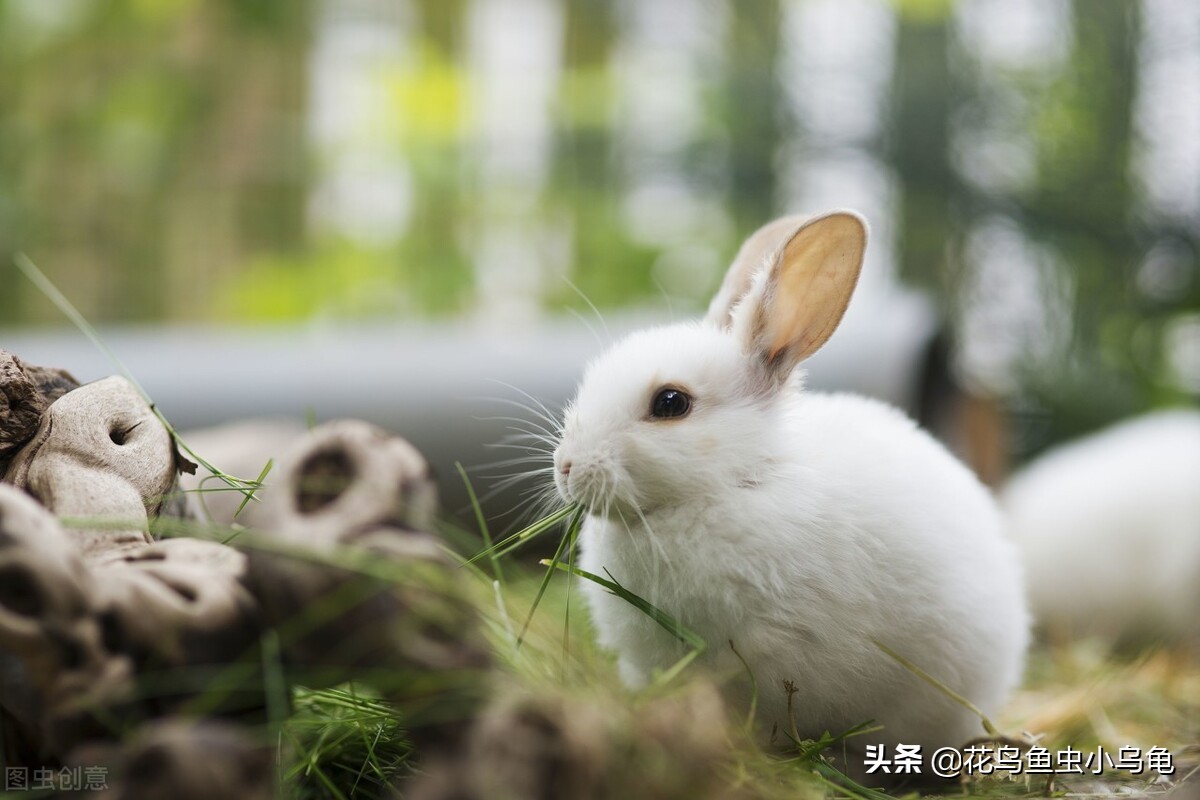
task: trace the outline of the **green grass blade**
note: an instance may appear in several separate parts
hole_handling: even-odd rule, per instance
[[[122,374],[149,403],[148,397],[144,389],[131,373],[114,351],[109,348],[95,329],[78,310],[34,263],[24,252],[18,252],[13,257],[14,263],[23,274],[107,357],[114,363]]]
[[[659,687],[664,687],[668,685],[694,661],[703,653],[698,649],[691,649],[681,658],[674,663],[671,667],[657,675],[654,682],[654,686]]]
[[[939,680],[923,670],[911,661],[877,640],[871,639],[872,643],[902,666],[941,692],[946,696],[978,716],[986,732],[992,736],[1000,736],[999,731],[985,714],[965,697],[955,691]]]
[[[637,595],[624,588],[610,575],[607,579],[577,567],[542,559],[541,564],[574,574],[599,585],[637,608],[652,619],[682,643],[701,652],[708,647],[704,639],[671,616]]]
[[[573,575],[568,571],[566,575],[566,585],[564,609],[562,648],[562,672],[565,679],[570,655],[570,616],[572,593],[572,582]],[[566,566],[569,568],[574,566],[575,543],[577,539],[577,533],[579,516],[577,516],[571,528],[570,533],[572,540],[567,550]]]
[[[493,581],[492,586],[495,603],[499,620],[505,634],[507,642],[515,647],[516,643],[516,636],[508,610],[503,595],[502,588],[499,581]]]
[[[742,665],[749,679],[751,686],[751,695],[750,708],[747,717],[746,725],[747,729],[751,729],[756,715],[759,691],[757,680],[755,674],[741,654],[737,649],[732,639],[729,639],[729,647]]]
[[[281,740],[284,722],[288,715],[289,708],[289,692],[283,670],[282,661],[282,653],[278,636],[273,629],[262,633],[260,652],[267,726],[271,740],[277,742]]]
[[[552,560],[541,562],[548,567],[543,577],[533,603],[517,640],[517,646],[520,647],[534,615],[544,595],[550,580],[556,568],[561,565],[561,558],[564,552],[573,550],[575,541],[584,510],[581,506],[575,511],[564,535],[560,541]]]
[[[494,578],[504,584],[504,577],[498,554],[493,551],[493,543],[488,525],[479,500],[465,469],[461,463],[456,461],[455,466],[464,484],[479,527],[480,533],[485,545],[485,551],[490,552],[488,556],[492,566]]]
[[[893,796],[884,792],[861,785],[833,766],[823,761],[817,761],[814,765],[818,777],[830,787],[855,800],[894,800]]]
[[[523,529],[505,538],[491,547],[483,550],[465,561],[464,564],[472,564],[483,558],[489,558],[494,555],[498,558],[503,556],[537,536],[553,528],[576,511],[577,505],[571,504],[535,522]]]
[[[869,720],[852,727],[837,735],[832,734],[827,731],[823,733],[821,737],[815,740],[795,741],[790,734],[786,734],[797,747],[797,755],[789,760],[798,761],[808,761],[821,757],[822,752],[832,747],[843,744],[850,738],[884,730],[883,726],[876,725],[873,720]]]
[[[273,467],[274,463],[273,457],[267,461],[255,482],[253,488],[246,494],[233,515],[235,521],[249,502],[253,499],[257,499],[256,494],[258,490],[262,488],[265,479]]]
[[[191,449],[157,407],[144,388],[113,350],[109,348],[95,329],[68,299],[33,262],[25,253],[16,253],[13,260],[18,269],[116,366],[123,377],[130,382],[171,436],[177,447],[215,476],[233,488],[250,496],[253,492],[250,482],[224,473]]]

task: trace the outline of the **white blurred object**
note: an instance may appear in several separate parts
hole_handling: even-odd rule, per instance
[[[1098,635],[1113,639],[1141,641],[1200,637],[1200,411],[1182,409],[1158,412],[1135,418],[1047,453],[1012,478],[1002,496],[1025,561],[1032,608],[1039,625],[1052,636]]]

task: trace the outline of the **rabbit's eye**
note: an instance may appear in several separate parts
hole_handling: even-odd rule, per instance
[[[673,388],[663,388],[658,391],[651,402],[650,415],[655,418],[675,418],[685,416],[691,410],[691,398],[683,391]]]

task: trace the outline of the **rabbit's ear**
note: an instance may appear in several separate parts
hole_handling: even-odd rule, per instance
[[[787,241],[809,218],[797,215],[779,218],[761,227],[742,244],[719,289],[710,304],[704,321],[727,330],[731,326],[733,309],[749,292],[756,274],[767,267],[769,261]]]
[[[800,223],[793,219],[777,221],[758,233],[769,231],[774,226],[790,221],[792,227],[784,232],[775,250],[767,255],[766,268],[755,275],[747,292],[732,314],[734,332],[748,352],[756,354],[776,375],[784,379],[799,362],[816,352],[827,340],[840,322],[857,282],[866,248],[867,232],[865,221],[853,212],[837,211]]]

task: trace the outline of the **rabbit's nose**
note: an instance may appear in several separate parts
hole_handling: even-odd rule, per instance
[[[572,462],[569,460],[565,460],[560,463],[559,469],[564,477],[569,477],[572,467]]]

